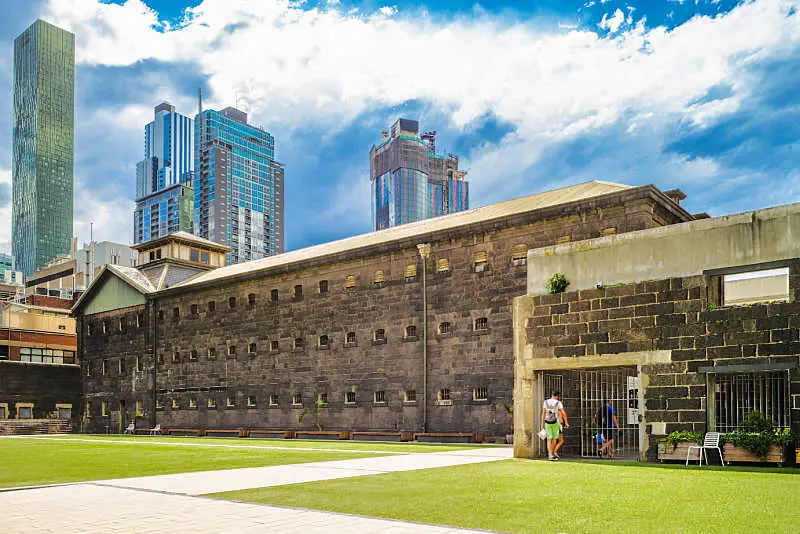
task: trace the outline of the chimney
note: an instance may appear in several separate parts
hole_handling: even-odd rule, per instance
[[[673,189],[662,192],[677,204],[680,205],[680,202],[688,196],[681,190],[676,188],[677,189]]]

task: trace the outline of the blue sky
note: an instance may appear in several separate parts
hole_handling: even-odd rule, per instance
[[[38,16],[72,30],[77,34],[76,235],[87,240],[89,221],[94,221],[96,238],[130,242],[131,236],[135,165],[142,156],[142,130],[159,101],[168,100],[186,114],[195,113],[197,88],[202,86],[207,106],[219,108],[237,103],[275,136],[277,159],[286,165],[287,246],[295,248],[369,231],[368,150],[387,126],[401,115],[421,119],[423,128],[438,130],[440,149],[459,154],[469,174],[473,207],[592,179],[684,189],[687,210],[718,215],[800,200],[800,0],[603,1],[571,0],[469,2],[228,0],[1,0],[0,90],[8,96],[0,99],[0,250],[10,249],[12,39]]]

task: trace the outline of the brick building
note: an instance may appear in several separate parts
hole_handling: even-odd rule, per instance
[[[652,186],[631,187],[601,182],[591,182],[511,201],[195,274],[198,262],[185,260],[168,287],[148,269],[157,251],[174,245],[141,244],[138,269],[107,268],[72,309],[77,319],[86,409],[94,430],[103,429],[116,410],[118,426],[138,411],[147,425],[161,424],[165,427],[306,429],[314,427],[314,416],[298,421],[302,413],[319,409],[319,423],[327,430],[387,430],[505,434],[510,422],[501,404],[511,402],[513,383],[512,298],[525,294],[527,249],[689,221],[694,218],[679,206],[680,192],[664,193]],[[170,264],[165,252],[159,261]]]
[[[657,440],[675,430],[728,432],[736,428],[748,413],[759,410],[779,427],[800,430],[800,244],[795,237],[800,229],[800,203],[774,208],[531,250],[528,255],[528,295],[515,300],[515,454],[524,458],[544,454],[543,444],[535,435],[539,429],[541,404],[551,389],[561,389],[572,427],[566,433],[567,450],[579,456],[596,457],[597,410],[609,399],[616,410],[621,428],[616,434],[620,455],[654,460]],[[559,271],[571,282],[565,293],[544,294],[545,280]]]
[[[54,307],[14,302],[0,302],[0,433],[4,433],[9,425],[8,420],[26,420],[26,424],[36,424],[31,420],[60,419],[77,424],[77,408],[81,397],[80,367],[76,357],[77,341],[74,318],[69,317],[69,310],[62,307],[54,299],[48,302]]]

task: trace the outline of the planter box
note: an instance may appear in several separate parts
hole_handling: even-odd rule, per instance
[[[474,443],[474,438],[473,434],[461,433],[418,433],[414,435],[415,440],[419,442],[438,443]]]
[[[410,432],[368,432],[352,432],[351,436],[353,440],[362,441],[381,441],[404,442],[411,441],[414,435]]]
[[[294,439],[294,432],[290,431],[276,430],[249,430],[249,438],[258,438],[281,439]]]
[[[726,463],[736,462],[739,463],[772,463],[781,465],[787,462],[788,458],[783,448],[777,445],[771,445],[765,458],[763,458],[741,447],[726,443],[723,448],[723,452]]]
[[[687,458],[687,453],[691,445],[698,445],[695,443],[687,442],[679,443],[672,445],[662,441],[658,443],[658,460],[662,462],[667,461],[681,461],[685,462]],[[699,461],[700,457],[700,449],[693,449],[689,457],[689,461]]]
[[[313,439],[328,440],[350,440],[350,432],[322,431],[296,431],[295,434],[296,439],[302,439],[309,440]]]

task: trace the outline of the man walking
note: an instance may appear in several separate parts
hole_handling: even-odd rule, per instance
[[[567,415],[560,400],[560,391],[553,391],[550,398],[544,401],[541,416],[542,423],[541,427],[546,433],[548,453],[548,458],[551,462],[559,460],[556,449],[556,444],[559,438],[561,427],[560,421],[563,421],[564,428],[569,428]]]
[[[613,447],[618,433],[619,425],[615,410],[613,406],[612,402],[609,398],[604,406],[600,407],[599,420],[603,437],[603,443],[598,451],[601,457],[605,455],[612,459],[614,452]]]

